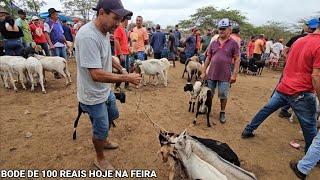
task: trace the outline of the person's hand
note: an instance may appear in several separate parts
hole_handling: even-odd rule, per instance
[[[125,61],[125,57],[122,53],[120,56],[120,61],[123,62]]]
[[[206,76],[206,73],[205,72],[201,74],[200,77],[202,80],[205,80]]]
[[[128,82],[134,84],[135,85],[139,85],[140,82],[142,78],[139,74],[135,73],[132,73],[127,75],[128,79]]]
[[[122,68],[122,74],[128,74],[127,70],[124,68]]]
[[[236,82],[236,77],[237,79],[236,75],[232,75],[230,81],[231,85],[232,84]]]
[[[50,50],[55,48],[54,45],[49,45],[49,48]]]

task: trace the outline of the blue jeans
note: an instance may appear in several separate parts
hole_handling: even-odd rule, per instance
[[[110,94],[107,101],[99,104],[93,105],[87,105],[80,103],[81,108],[86,112],[87,112],[91,121],[92,125],[93,137],[96,139],[100,140],[104,140],[107,138],[109,130],[109,124],[120,116],[119,115],[118,109],[116,103],[116,98],[113,92],[110,92]]]
[[[245,127],[244,133],[251,133],[259,127],[259,126],[267,117],[280,108],[288,104],[290,105],[294,112],[296,114],[303,132],[303,135],[306,143],[305,148],[305,153],[307,151],[317,133],[316,115],[316,98],[315,94],[307,92],[302,93],[296,96],[291,96],[283,94],[279,92],[275,91],[275,92],[269,101],[255,116],[249,124]]]
[[[194,57],[194,52],[185,52],[186,59],[188,59],[192,57],[193,55]]]
[[[18,39],[4,39],[4,45],[5,55],[16,56],[18,56],[19,55],[21,50],[23,47],[22,43],[21,38],[16,38]]]
[[[27,48],[32,47],[32,42],[27,42],[23,41],[23,47]]]
[[[55,48],[51,50],[51,55],[53,56],[57,56],[61,57],[65,59],[67,59],[67,53],[65,45],[64,47],[55,47]]]
[[[212,80],[207,80],[208,84],[208,87],[212,90],[213,94],[215,94],[215,90],[218,85],[218,95],[219,99],[227,99],[228,97],[229,90],[230,86],[230,83],[228,82]]]
[[[303,158],[304,159],[300,160],[297,166],[300,172],[307,175],[317,163],[318,162],[320,161],[320,132],[318,132],[317,136],[313,139],[312,143],[308,150],[306,154]]]
[[[146,60],[145,57],[145,52],[144,51],[141,51],[137,52],[137,58],[141,60]]]

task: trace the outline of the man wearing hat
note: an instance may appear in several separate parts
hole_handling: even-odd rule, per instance
[[[1,25],[4,21],[6,16],[10,15],[9,14],[3,7],[0,7],[0,27]],[[2,34],[0,32],[0,56],[6,55],[4,53],[4,46]]]
[[[48,56],[50,55],[49,50],[49,49],[46,38],[44,32],[44,26],[40,23],[40,19],[36,16],[33,16],[31,20],[30,27],[31,33],[34,40],[37,45],[41,46],[41,48],[45,51],[45,55]]]
[[[49,12],[49,17],[45,20],[44,27],[45,34],[47,41],[49,45],[49,49],[51,50],[51,55],[54,56],[59,56],[64,58],[67,59],[66,45],[66,40],[64,34],[63,28],[58,18],[60,16],[57,14],[61,12],[53,8],[51,8],[47,11]],[[56,77],[58,77],[57,74]]]
[[[17,26],[19,26],[22,30],[23,31],[23,35],[24,35],[22,39],[23,45],[25,47],[32,47],[33,42],[34,44],[32,37],[28,21],[26,19],[26,12],[23,10],[19,10],[18,12],[19,18],[15,20],[17,21],[15,22]]]
[[[109,124],[120,116],[117,108],[115,96],[111,89],[110,83],[123,82],[129,82],[138,85],[141,79],[141,78],[137,73],[128,74],[126,70],[112,58],[109,34],[113,32],[124,17],[133,13],[123,8],[121,0],[99,0],[97,7],[92,9],[96,11],[97,18],[81,27],[76,36],[75,40],[75,44],[77,68],[77,97],[81,107],[86,112],[88,112],[92,125],[92,140],[96,153],[96,159],[93,164],[101,170],[113,169],[113,167],[109,161],[107,161],[104,155],[104,149],[114,149],[118,147],[118,145],[109,141],[106,141],[109,131]],[[121,74],[112,74],[112,68],[114,68],[123,73]]]
[[[240,60],[240,48],[238,44],[235,40],[230,37],[231,31],[232,33],[230,21],[226,18],[219,21],[218,25],[219,31],[219,38],[211,43],[208,49],[207,53],[207,57],[205,62],[203,71],[201,72],[206,72],[208,67],[208,73],[203,73],[201,76],[204,80],[205,76],[208,82],[208,85],[212,90],[214,94],[216,87],[218,87],[218,95],[220,99],[221,107],[220,115],[219,119],[221,123],[226,123],[225,111],[230,85],[231,84],[236,82],[237,75],[239,70]],[[233,71],[230,70],[234,61],[234,66]]]

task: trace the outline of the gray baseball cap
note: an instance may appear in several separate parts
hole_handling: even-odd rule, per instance
[[[131,16],[134,14],[131,11],[124,9],[124,7],[121,1],[122,0],[99,0],[96,7],[91,9],[98,11],[102,8],[106,10],[109,10],[114,13],[122,17]]]

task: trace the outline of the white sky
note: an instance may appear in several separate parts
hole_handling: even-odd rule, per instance
[[[191,14],[195,13],[196,9],[202,7],[211,5],[219,9],[228,7],[239,10],[247,16],[249,22],[255,25],[260,25],[265,23],[270,20],[284,22],[288,24],[295,24],[299,19],[316,15],[317,12],[319,12],[320,2],[319,0],[268,0],[266,1],[258,0],[185,0],[122,0],[124,7],[134,12],[134,17],[138,15],[143,16],[145,20],[150,20],[157,24],[164,26],[169,25],[174,25],[181,20],[188,19]],[[50,6],[60,10],[62,9],[62,5],[59,0],[45,0],[48,4],[40,10],[47,11]]]

